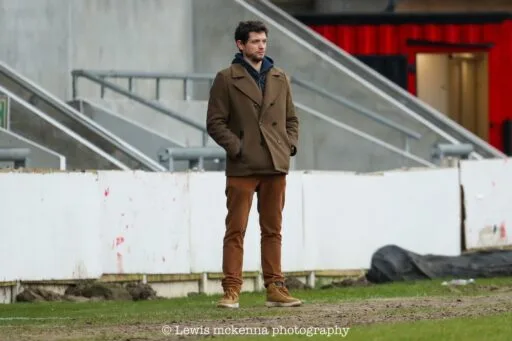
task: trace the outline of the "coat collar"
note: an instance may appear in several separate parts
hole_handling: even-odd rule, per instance
[[[254,80],[243,66],[239,64],[233,64],[231,67],[231,75],[234,80],[234,86],[238,89],[255,103],[261,106],[261,114],[263,114],[268,108],[274,104],[275,99],[279,96],[284,84],[285,78],[283,74],[275,68],[270,69],[266,78],[265,90],[263,95]]]
[[[234,86],[237,88],[254,102],[259,105],[261,105],[263,97],[260,90],[255,82],[249,74],[247,70],[240,64],[232,64],[231,68],[232,72],[232,77],[234,80]]]

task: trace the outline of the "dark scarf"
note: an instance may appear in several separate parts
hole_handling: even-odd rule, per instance
[[[265,56],[262,62],[261,68],[259,72],[252,67],[243,57],[242,53],[237,53],[231,64],[241,64],[248,72],[251,75],[262,92],[263,94],[265,89],[266,76],[268,72],[274,65],[273,60],[269,57]]]

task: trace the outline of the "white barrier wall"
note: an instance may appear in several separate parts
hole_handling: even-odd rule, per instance
[[[107,171],[95,173],[0,173],[0,190],[1,224],[0,255],[5,262],[0,269],[0,281],[50,279],[72,279],[99,276],[103,273],[143,273],[147,274],[221,272],[222,244],[226,211],[225,200],[225,178],[223,173],[159,173]],[[372,254],[383,245],[395,244],[415,252],[457,255],[460,250],[460,204],[458,169],[387,172],[376,175],[359,175],[348,173],[291,173],[287,179],[286,205],[283,218],[283,271],[332,270],[349,270],[369,268]],[[244,271],[259,271],[261,263],[257,202],[255,194],[245,242]]]
[[[101,201],[98,194],[98,174],[90,173],[30,174],[26,173],[0,173],[0,257],[2,261],[0,269],[0,281],[8,281],[18,279],[27,280],[81,278],[99,277],[103,271],[100,254]]]
[[[185,173],[179,174],[113,171],[115,172],[101,172],[98,183],[99,191],[95,200],[101,202],[100,209],[101,218],[100,226],[101,236],[102,264],[104,273],[188,273],[190,269],[190,257],[191,251],[189,243],[190,237],[189,221],[190,211],[189,175]]]
[[[313,239],[314,268],[318,270],[329,269],[356,269],[369,267],[372,253],[379,248],[388,244],[394,244],[418,253],[434,253],[446,255],[458,255],[460,251],[460,198],[457,169],[399,172],[391,172],[378,175],[359,175],[332,173],[315,173],[304,177],[305,233]]]
[[[466,247],[470,249],[505,246],[512,246],[512,159],[504,160],[486,160],[477,162],[471,161],[462,162],[460,167],[461,173],[461,183],[464,189],[466,213]]]

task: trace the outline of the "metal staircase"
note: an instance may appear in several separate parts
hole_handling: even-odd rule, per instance
[[[9,130],[34,142],[66,157],[67,169],[120,169],[124,170],[137,169],[152,171],[158,171],[165,170],[165,168],[111,132],[50,94],[0,61],[0,93],[10,98],[10,119]]]

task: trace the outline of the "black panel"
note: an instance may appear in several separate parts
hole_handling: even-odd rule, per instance
[[[512,156],[512,120],[505,120],[503,123],[503,137],[504,153],[508,156]]]
[[[439,41],[423,40],[411,39],[407,39],[406,43],[409,46],[435,47],[438,48],[457,48],[461,49],[463,48],[472,49],[476,48],[483,49],[488,49],[492,48],[496,44],[492,43],[454,43]]]
[[[404,24],[408,23],[417,24],[477,24],[502,22],[508,19],[512,19],[512,13],[508,12],[488,12],[480,13],[476,12],[448,13],[428,13],[380,13],[342,14],[313,14],[295,15],[296,19],[307,25],[334,25],[338,24],[353,25],[369,25],[392,24]]]
[[[407,75],[408,69],[407,60],[406,56],[400,55],[355,55],[355,57],[364,63],[404,89],[407,90]]]

